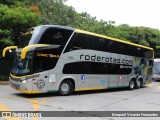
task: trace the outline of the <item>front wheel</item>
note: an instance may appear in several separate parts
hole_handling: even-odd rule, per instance
[[[66,80],[64,81],[60,84],[59,91],[58,90],[59,95],[66,96],[71,94],[73,90],[73,86],[71,82],[72,81]]]
[[[136,85],[134,80],[131,80],[129,84],[129,89],[131,90],[135,88],[135,84]]]

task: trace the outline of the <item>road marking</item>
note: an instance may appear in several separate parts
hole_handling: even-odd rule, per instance
[[[160,90],[160,86],[158,86],[159,91]]]
[[[39,107],[48,101],[49,98],[45,98],[44,100],[40,101],[39,101],[36,99],[31,99],[27,100],[33,105],[33,111],[38,111]]]
[[[40,101],[39,101],[36,99],[29,99],[29,101],[32,105],[33,107],[33,111],[38,111],[40,106],[47,102],[49,98],[45,98],[44,100]],[[38,117],[33,117],[33,119],[31,120],[38,120]]]
[[[6,111],[12,111],[5,105],[0,103],[0,111],[3,111],[1,112]],[[19,117],[15,117],[7,116],[5,117],[4,118],[4,119],[9,120],[21,120]]]
[[[33,111],[38,111],[41,105],[42,105],[47,102],[49,98],[46,98],[40,101],[39,101],[36,99],[24,99],[20,98],[22,99],[16,98],[5,97],[8,98],[18,100],[24,101],[28,101],[30,104],[31,102],[31,104],[33,107]],[[5,105],[1,103],[0,104],[0,111],[3,111],[1,112],[6,111],[13,111],[11,110]],[[5,118],[4,116],[4,119],[9,120],[21,120],[21,118],[17,117],[6,116]],[[38,117],[33,117],[32,120],[38,120]]]

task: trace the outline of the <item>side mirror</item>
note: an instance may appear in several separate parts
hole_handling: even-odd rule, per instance
[[[4,48],[2,52],[2,58],[9,59],[13,59],[15,51],[17,48],[17,46],[10,46],[5,48]]]

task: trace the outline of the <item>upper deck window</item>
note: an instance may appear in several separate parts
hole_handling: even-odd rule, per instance
[[[67,42],[73,31],[69,30],[62,29],[58,28],[48,28],[44,33],[42,36],[40,40],[40,44],[48,44],[61,45],[65,45]]]

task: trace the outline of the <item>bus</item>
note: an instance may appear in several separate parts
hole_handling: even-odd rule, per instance
[[[153,64],[153,80],[154,80],[157,81],[155,80],[160,80],[160,58],[155,58]]]
[[[51,92],[57,92],[61,95],[70,95],[74,91],[99,90],[111,88],[127,87],[130,89],[141,88],[143,85],[151,83],[152,77],[152,70],[153,50],[152,48],[110,37],[86,31],[74,28],[64,26],[54,25],[42,25],[29,29],[23,36],[24,43],[27,43],[27,46],[20,48],[16,46],[11,46],[4,49],[2,55],[4,58],[8,50],[14,50],[15,52],[12,69],[11,70],[9,79],[11,87],[24,93],[31,94]]]

